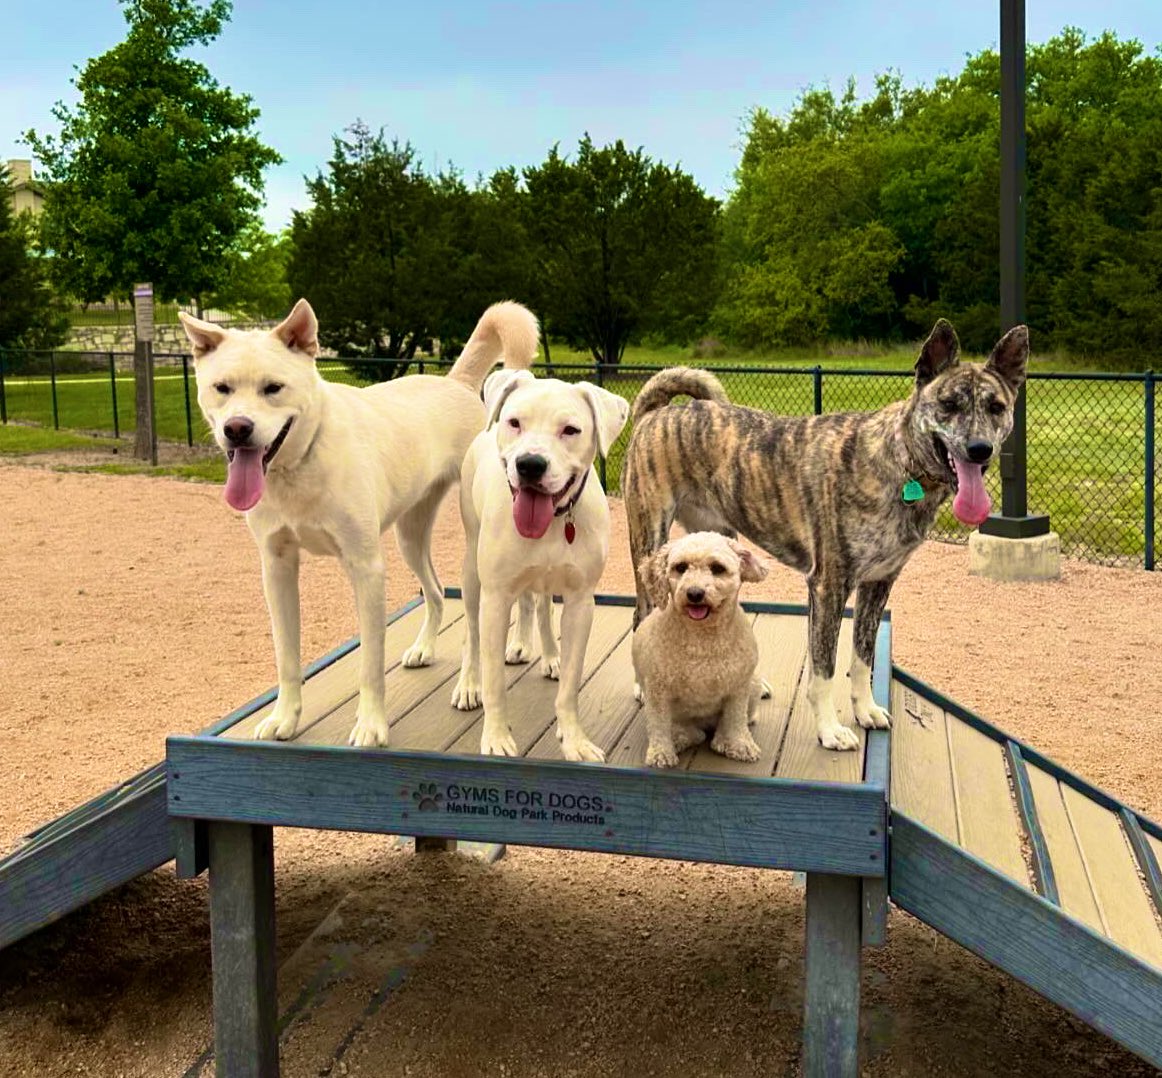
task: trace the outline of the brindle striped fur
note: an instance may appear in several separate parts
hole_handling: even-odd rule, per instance
[[[730,404],[717,378],[705,371],[673,367],[648,381],[633,408],[634,428],[622,476],[635,574],[643,559],[666,542],[675,519],[690,531],[708,529],[741,534],[807,576],[812,680],[833,678],[840,618],[849,595],[856,592],[855,663],[871,666],[877,629],[889,592],[904,564],[925,537],[955,480],[940,443],[964,460],[969,439],[987,439],[995,455],[1011,428],[1013,405],[1024,378],[1028,349],[1027,329],[1020,325],[1004,336],[985,364],[959,363],[959,345],[951,325],[941,319],[921,349],[913,394],[876,412],[787,417]],[[902,500],[902,488],[909,477],[920,480],[926,497],[910,505]],[[650,610],[649,599],[638,578],[635,624]],[[695,398],[683,407],[669,405],[679,394]]]

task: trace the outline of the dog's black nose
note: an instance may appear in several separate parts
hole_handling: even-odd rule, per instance
[[[540,480],[548,470],[548,462],[546,458],[537,454],[526,454],[517,458],[515,464],[518,475],[524,480],[532,482]]]
[[[990,458],[992,454],[992,446],[988,441],[980,440],[973,440],[968,442],[966,449],[970,461],[980,464],[986,463]]]
[[[686,589],[686,594],[687,602],[691,604],[698,605],[702,603],[705,598],[705,591],[701,588],[694,587]]]
[[[246,417],[236,417],[226,421],[223,425],[223,431],[228,441],[235,446],[242,446],[248,442],[254,430],[254,423]]]

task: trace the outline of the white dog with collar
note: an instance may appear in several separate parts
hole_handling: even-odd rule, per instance
[[[468,632],[459,679],[451,703],[462,711],[484,706],[481,753],[516,756],[517,748],[506,715],[504,664],[513,601],[529,592],[538,595],[543,674],[560,679],[556,702],[558,735],[566,760],[603,761],[604,753],[586,737],[578,719],[577,700],[594,608],[594,592],[606,562],[609,544],[609,509],[593,464],[598,452],[605,455],[628,421],[628,402],[596,385],[535,378],[529,371],[500,370],[486,380],[483,393],[490,426],[475,438],[465,457],[461,471],[460,504],[467,542],[462,580]],[[563,596],[560,658],[552,630],[551,595]],[[509,658],[522,656],[521,631],[528,628],[527,603],[525,599],[516,646],[508,649]]]

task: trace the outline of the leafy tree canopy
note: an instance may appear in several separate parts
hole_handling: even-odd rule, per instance
[[[151,281],[158,298],[174,300],[211,292],[222,283],[230,253],[258,218],[265,167],[281,160],[253,131],[259,113],[249,97],[220,86],[205,66],[184,55],[193,46],[210,44],[220,33],[231,12],[231,0],[120,0],[129,31],[121,44],[88,62],[73,82],[82,98],[74,108],[58,103],[52,111],[62,128],[57,136],[28,132],[26,137],[41,163],[48,182],[43,226],[46,245],[54,252],[60,285],[85,302],[128,293],[135,281]]]
[[[50,348],[62,342],[67,334],[68,324],[67,315],[49,287],[45,261],[37,252],[31,214],[14,214],[10,197],[10,178],[5,168],[0,167],[0,348],[29,349]]]

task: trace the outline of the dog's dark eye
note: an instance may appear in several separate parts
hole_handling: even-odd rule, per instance
[[[672,571],[680,575],[685,573],[688,568],[688,564],[684,562],[679,562],[672,567]]]
[[[946,414],[954,412],[957,407],[957,402],[953,399],[939,399],[938,403],[940,410]]]
[[[995,398],[988,403],[988,410],[991,415],[995,416],[999,416],[1006,410],[1006,406],[1003,401]]]
[[[228,384],[219,382],[214,385],[214,389],[219,393],[225,395],[231,393],[231,388]]]
[[[514,417],[509,419],[508,422],[509,427],[515,430],[519,430],[521,425],[519,419]]]
[[[712,574],[716,576],[724,574],[726,571],[726,567],[719,563],[711,563],[710,568]]]
[[[283,389],[283,384],[271,382],[263,386],[262,393],[268,396],[275,395]]]
[[[566,436],[574,436],[580,434],[581,430],[575,426],[571,425],[567,425],[562,429],[562,434]]]

